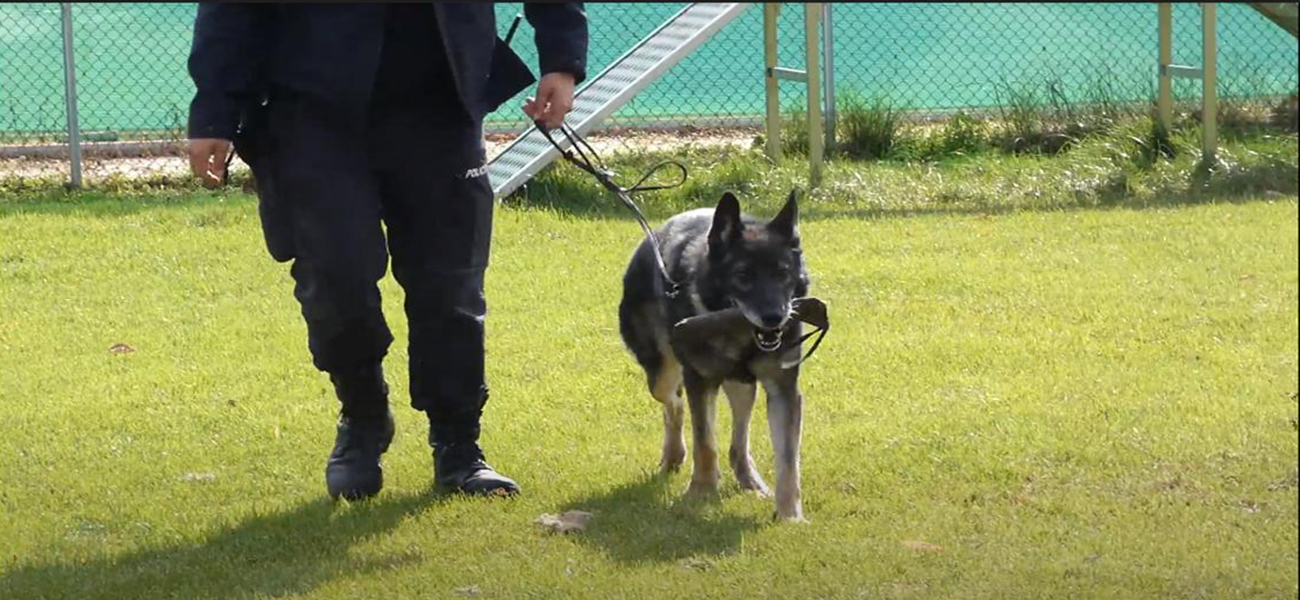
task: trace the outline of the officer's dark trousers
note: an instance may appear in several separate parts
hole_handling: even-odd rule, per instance
[[[479,416],[487,397],[484,370],[484,273],[488,260],[493,198],[486,172],[480,123],[436,103],[375,98],[365,122],[350,121],[320,101],[277,91],[269,104],[265,152],[253,169],[261,197],[260,210],[269,249],[276,260],[292,260],[291,273],[308,331],[308,343],[316,368],[333,374],[353,372],[381,362],[393,340],[383,314],[377,282],[384,276],[391,255],[393,275],[404,290],[409,329],[409,359],[412,406],[428,413],[437,438],[448,440],[477,438]]]

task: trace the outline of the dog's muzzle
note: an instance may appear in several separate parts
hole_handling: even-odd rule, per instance
[[[752,328],[754,341],[761,352],[772,352],[777,350],[781,345],[785,325],[789,322],[790,315],[788,311],[786,317],[778,327],[768,327],[763,325],[760,318],[751,310],[733,298],[731,302],[734,307],[740,310]]]

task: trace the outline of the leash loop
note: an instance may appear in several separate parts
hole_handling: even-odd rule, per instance
[[[616,182],[614,172],[606,166],[594,149],[576,132],[563,123],[559,129],[569,144],[569,150],[562,147],[541,123],[535,121],[534,125],[567,162],[592,176],[607,190],[616,195],[627,208],[632,211],[645,236],[650,242],[660,274],[664,282],[666,295],[670,298],[676,297],[682,286],[670,276],[658,240],[643,213],[630,196],[636,193],[672,189],[684,184],[688,175],[687,167],[678,161],[666,160],[651,166],[631,187],[623,187]],[[654,185],[646,184],[654,175],[668,167],[674,167],[680,172],[680,178],[673,182]]]
[[[822,341],[829,327],[823,327],[816,325],[812,325],[815,329],[801,336],[797,344],[801,346],[806,341],[813,336],[817,336],[809,350],[797,361],[789,362],[782,361],[781,366],[782,369],[790,369],[800,365],[811,357]]]

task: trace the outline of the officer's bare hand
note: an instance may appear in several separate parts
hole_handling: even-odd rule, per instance
[[[536,98],[528,98],[522,109],[533,121],[539,121],[548,129],[558,128],[563,122],[563,118],[572,109],[575,86],[575,78],[571,73],[553,72],[543,76],[538,85]]]
[[[226,167],[226,160],[231,150],[231,144],[229,140],[210,138],[189,139],[189,156],[192,173],[207,187],[219,187],[223,183]]]

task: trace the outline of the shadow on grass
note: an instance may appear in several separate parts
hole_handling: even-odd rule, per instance
[[[745,534],[758,528],[762,522],[759,518],[725,514],[716,499],[683,499],[679,488],[660,475],[646,474],[626,484],[569,503],[563,510],[581,510],[595,513],[595,518],[586,531],[572,538],[581,544],[597,546],[611,559],[626,563],[665,562],[700,556],[720,556],[739,552]]]
[[[18,567],[0,575],[0,597],[13,599],[74,598],[81,600],[102,600],[173,598],[232,598],[272,597],[306,593],[335,578],[385,569],[420,559],[414,555],[365,560],[349,557],[349,548],[392,529],[404,518],[439,500],[429,492],[402,496],[390,496],[342,509],[329,499],[308,502],[289,512],[255,516],[224,530],[214,532],[201,541],[143,550],[81,562],[58,563]]]

